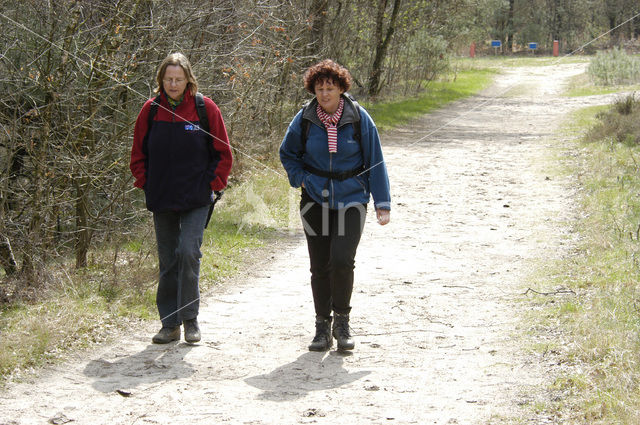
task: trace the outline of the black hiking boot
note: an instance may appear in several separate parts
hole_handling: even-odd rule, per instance
[[[308,347],[309,351],[326,351],[330,349],[332,345],[333,340],[330,333],[332,318],[328,317],[316,316],[316,320],[315,325],[316,329],[316,333],[311,344]]]
[[[183,321],[184,329],[184,338],[187,343],[195,343],[201,341],[201,333],[199,329],[198,323],[196,318],[187,320]]]
[[[355,343],[351,336],[350,332],[349,321],[349,314],[341,314],[335,313],[334,317],[333,330],[333,335],[337,341],[337,346],[339,351],[354,350]]]
[[[152,342],[158,344],[164,344],[172,342],[180,339],[181,332],[180,331],[180,326],[172,327],[165,327],[163,326],[159,332],[152,337]]]

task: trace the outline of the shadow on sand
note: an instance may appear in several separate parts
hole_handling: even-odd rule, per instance
[[[370,371],[360,371],[351,373],[343,368],[343,358],[351,354],[330,351],[329,353],[323,352],[307,352],[291,363],[281,366],[267,374],[259,375],[245,379],[246,383],[264,391],[257,398],[273,401],[286,401],[301,398],[313,391],[335,388],[349,384],[358,380],[371,373]]]
[[[191,376],[194,372],[193,366],[184,361],[185,356],[194,346],[183,343],[174,343],[166,345],[149,344],[143,351],[111,361],[100,359],[93,360],[87,364],[83,372],[88,377],[94,379],[92,385],[96,390],[106,393],[118,390],[127,391],[140,385],[159,382]]]

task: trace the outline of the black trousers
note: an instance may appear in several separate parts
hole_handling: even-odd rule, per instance
[[[348,314],[351,310],[350,302],[353,288],[355,258],[356,252],[362,233],[366,216],[366,204],[353,204],[341,209],[331,209],[316,202],[303,190],[300,207],[301,217],[307,241],[310,261],[311,284],[316,315],[324,317],[330,317],[332,311],[343,314]]]

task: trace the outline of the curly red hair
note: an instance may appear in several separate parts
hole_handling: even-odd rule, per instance
[[[352,79],[349,71],[344,67],[329,59],[326,59],[318,63],[309,67],[305,73],[303,81],[305,89],[315,95],[315,88],[316,84],[326,81],[330,81],[339,86],[344,92],[348,91],[351,86]]]

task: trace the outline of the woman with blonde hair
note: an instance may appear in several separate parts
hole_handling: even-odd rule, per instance
[[[162,327],[152,339],[153,343],[166,343],[181,339],[180,325],[184,325],[185,342],[194,343],[202,339],[197,319],[199,308],[199,273],[203,232],[209,216],[215,193],[225,188],[232,163],[230,144],[220,110],[212,100],[203,96],[206,115],[200,119],[197,104],[197,82],[188,59],[181,53],[172,53],[165,58],[159,67],[156,76],[158,96],[144,104],[138,116],[134,131],[130,168],[135,179],[134,186],[144,190],[147,209],[152,211],[158,250],[159,278],[156,300]],[[202,121],[208,121],[208,132],[201,128]]]

